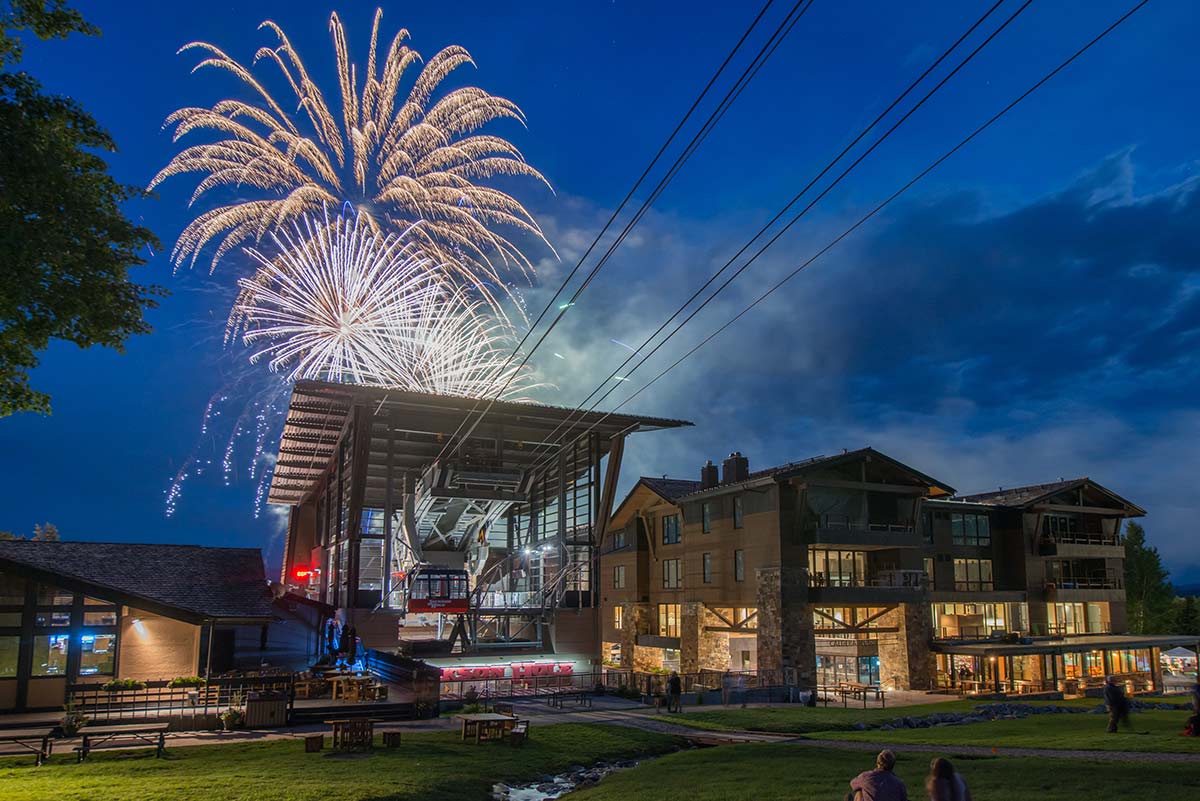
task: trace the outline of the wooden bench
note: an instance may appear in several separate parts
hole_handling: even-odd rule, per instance
[[[513,703],[498,702],[493,705],[493,711],[499,714],[503,714],[515,717],[515,707]]]
[[[514,747],[522,745],[528,738],[529,734],[528,721],[522,720],[514,724],[512,728],[507,733],[510,744]]]
[[[42,729],[27,729],[0,731],[0,743],[10,743],[35,753],[35,765],[40,767],[51,754],[52,750],[52,729]]]
[[[143,724],[133,724],[98,726],[88,726],[80,731],[81,744],[73,749],[77,754],[78,761],[83,762],[94,748],[106,742],[125,739],[139,740],[155,747],[155,758],[161,758],[165,752],[165,735],[169,727],[169,723],[145,723]]]
[[[313,753],[323,751],[325,735],[319,732],[305,732],[291,735],[296,738],[304,740],[305,750],[306,753]]]

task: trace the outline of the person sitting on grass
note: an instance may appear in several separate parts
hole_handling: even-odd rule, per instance
[[[943,758],[939,757],[932,760],[930,767],[930,772],[926,780],[926,788],[930,801],[971,801],[971,795],[961,774],[957,773],[950,762]]]
[[[1126,729],[1133,728],[1129,717],[1130,711],[1130,703],[1123,689],[1117,682],[1115,677],[1111,675],[1107,677],[1104,689],[1104,701],[1108,709],[1109,715],[1108,733],[1117,733],[1119,724],[1124,725]]]
[[[897,756],[891,751],[886,749],[877,754],[876,769],[862,772],[850,782],[851,792],[847,794],[846,801],[908,801],[906,786],[903,781],[893,773]]]

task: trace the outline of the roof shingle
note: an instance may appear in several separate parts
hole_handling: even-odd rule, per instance
[[[272,618],[271,593],[265,577],[261,552],[254,548],[226,548],[148,543],[46,542],[44,541],[0,541],[0,570],[8,563],[58,575],[95,586],[100,591],[107,589],[176,609],[195,617],[237,619]]]

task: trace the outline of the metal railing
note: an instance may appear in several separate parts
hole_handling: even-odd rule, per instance
[[[218,714],[231,706],[243,705],[249,693],[284,693],[288,701],[290,715],[294,698],[293,674],[288,673],[277,675],[209,678],[203,685],[171,687],[168,681],[147,681],[142,688],[105,690],[102,684],[76,684],[68,687],[66,699],[73,711],[78,711],[94,722],[133,719],[147,719],[179,714],[190,715]]]
[[[1089,545],[1122,546],[1119,535],[1097,532],[1071,532],[1068,533],[1043,534],[1041,541],[1045,543]]]
[[[844,575],[828,576],[821,572],[810,574],[810,586],[816,588],[885,588],[919,590],[928,589],[928,575],[922,570],[881,570],[866,576],[848,576]]]
[[[912,521],[876,522],[854,519],[847,515],[824,514],[818,517],[818,527],[830,529],[884,532],[911,532],[915,529]]]

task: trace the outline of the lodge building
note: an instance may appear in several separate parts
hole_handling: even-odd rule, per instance
[[[602,656],[609,667],[640,671],[674,669],[686,674],[748,670],[800,688],[850,682],[896,690],[950,688],[971,693],[1081,692],[1115,673],[1137,691],[1160,687],[1159,649],[1193,642],[1195,638],[1131,636],[1125,632],[1122,522],[1145,511],[1088,478],[960,496],[952,487],[871,448],[750,472],[747,458],[735,452],[720,466],[705,464],[699,480],[642,477],[615,511],[599,558]]]

